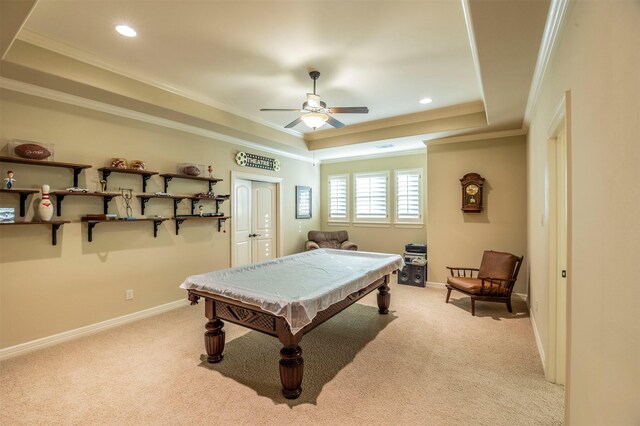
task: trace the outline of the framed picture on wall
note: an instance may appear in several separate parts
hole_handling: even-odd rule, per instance
[[[296,186],[296,219],[310,219],[312,216],[312,196],[311,187],[305,186]]]

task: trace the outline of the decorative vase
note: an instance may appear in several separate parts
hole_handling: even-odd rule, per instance
[[[42,198],[38,207],[38,213],[42,221],[50,221],[52,218],[54,210],[52,203],[49,198],[49,194],[50,186],[45,184],[46,185],[42,185]]]

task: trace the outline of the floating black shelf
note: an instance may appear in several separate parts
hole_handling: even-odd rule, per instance
[[[154,236],[156,239],[159,226],[162,222],[168,220],[168,218],[146,218],[124,219],[97,219],[82,217],[80,221],[88,223],[88,241],[92,243],[93,228],[99,223],[103,223],[105,222],[116,223],[130,222],[153,221]]]
[[[186,220],[209,220],[213,219],[218,221],[218,232],[220,232],[223,225],[227,219],[231,218],[227,216],[210,216],[188,215],[180,215],[182,216],[177,216],[172,219],[175,221],[176,227],[176,235],[180,235],[179,234],[180,225]]]
[[[51,225],[52,229],[52,245],[57,245],[57,231],[62,225],[66,223],[71,223],[68,221],[33,221],[29,222],[22,222],[4,223],[0,223],[1,226],[5,226],[28,225]]]
[[[146,192],[146,188],[147,182],[151,176],[159,174],[158,172],[146,171],[147,170],[125,169],[113,167],[105,167],[97,169],[102,173],[102,179],[108,182],[108,178],[111,173],[115,173],[134,174],[142,176],[142,192]],[[105,184],[105,191],[107,188],[107,184]]]
[[[83,164],[59,162],[39,160],[25,159],[21,158],[4,156],[0,156],[0,162],[7,162],[21,164],[44,166],[64,168],[72,169],[74,175],[73,184],[74,188],[78,186],[78,179],[80,172],[84,169],[90,168],[93,166]]]
[[[25,215],[25,209],[26,201],[27,197],[31,194],[38,193],[40,190],[32,189],[0,189],[0,192],[7,193],[14,193],[19,194],[20,198],[20,202],[19,215],[24,218]]]
[[[49,195],[54,195],[56,198],[56,215],[61,217],[61,208],[62,202],[66,196],[96,196],[103,197],[103,208],[104,214],[108,214],[108,203],[115,197],[123,195],[119,193],[88,192],[77,192],[62,190],[59,191],[51,191]]]

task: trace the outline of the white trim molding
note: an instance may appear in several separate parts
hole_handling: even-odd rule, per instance
[[[4,77],[0,77],[0,89],[4,89],[68,104],[138,121],[154,125],[161,126],[236,145],[241,146],[306,162],[313,163],[312,157],[292,153],[282,150],[265,146],[212,131],[171,120],[92,100],[31,84],[18,81]]]
[[[526,135],[528,131],[525,129],[515,129],[511,130],[482,133],[477,133],[465,135],[447,137],[428,140],[424,140],[423,143],[428,146],[454,143],[458,143],[491,139],[507,138],[510,137]]]
[[[479,59],[477,49],[477,47],[470,9],[469,0],[462,0],[462,7],[471,51],[476,75],[477,82],[478,86],[485,110],[486,112],[486,102]]]
[[[62,343],[129,323],[135,321],[160,314],[175,309],[187,306],[189,302],[185,299],[179,300],[108,320],[64,332],[6,348],[0,350],[0,361]]]
[[[552,0],[549,10],[541,44],[531,85],[523,122],[523,128],[528,128],[530,123],[534,108],[537,103],[538,96],[550,61],[555,49],[557,41],[564,25],[570,3],[570,0]]]
[[[547,371],[547,367],[545,354],[541,339],[537,327],[534,315],[532,310],[530,309],[529,313],[532,326],[538,351],[541,359],[543,370],[546,376]]]
[[[363,155],[355,155],[351,156],[347,154],[341,154],[339,158],[315,160],[323,164],[327,164],[356,161],[373,159],[378,158],[384,158],[421,155],[426,155],[426,148],[420,148],[418,149],[413,149],[402,151],[403,150],[392,151],[388,151],[384,153],[379,153]]]

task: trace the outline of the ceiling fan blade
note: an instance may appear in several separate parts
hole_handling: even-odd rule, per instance
[[[292,128],[301,122],[303,122],[302,121],[301,117],[299,117],[293,121],[285,126],[285,128]]]
[[[273,109],[263,108],[259,110],[262,111],[293,111],[300,112],[302,111],[298,108],[294,109]]]
[[[331,113],[368,113],[369,111],[368,107],[331,107],[333,108],[328,108],[327,111]]]
[[[341,122],[330,116],[328,116],[327,123],[334,127],[335,128],[341,128],[345,126],[345,124]]]

